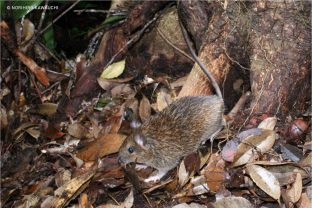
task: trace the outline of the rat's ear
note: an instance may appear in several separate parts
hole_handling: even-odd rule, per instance
[[[146,144],[146,140],[144,136],[141,134],[137,133],[134,135],[134,139],[135,143],[144,149],[147,149]]]

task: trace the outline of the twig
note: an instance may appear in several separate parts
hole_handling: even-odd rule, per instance
[[[109,14],[113,16],[120,15],[127,15],[128,11],[126,10],[124,10],[120,9],[122,10],[115,9],[117,10],[104,10],[88,9],[84,9],[80,10],[74,10],[72,11],[78,13],[78,15],[79,15],[84,12],[91,13],[100,13]]]
[[[35,81],[31,75],[29,75],[30,79],[33,84],[38,95],[40,99],[41,103],[43,103],[44,102],[42,98],[42,95],[40,94],[42,94],[40,90]]]
[[[40,35],[42,34],[56,22],[64,15],[69,11],[81,1],[82,0],[78,0],[74,3],[68,8],[57,17],[48,25],[42,30],[37,34]]]
[[[195,62],[195,60],[182,50],[173,44],[163,33],[158,27],[156,27],[157,31],[164,40],[172,47],[183,55],[187,58],[194,62]]]

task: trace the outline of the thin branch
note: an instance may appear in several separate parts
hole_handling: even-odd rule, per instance
[[[69,11],[81,1],[82,0],[78,0],[74,3],[68,8],[57,17],[48,25],[42,30],[37,34],[40,35],[42,34],[48,29],[56,22],[64,15]]]

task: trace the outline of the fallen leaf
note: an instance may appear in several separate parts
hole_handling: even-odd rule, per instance
[[[104,79],[112,79],[117,77],[121,75],[123,72],[125,68],[125,60],[124,60],[117,62],[110,65],[103,71],[100,77]]]
[[[196,203],[186,204],[188,203],[183,203],[176,205],[171,208],[207,208],[205,207],[207,206],[203,205]]]
[[[309,196],[307,193],[303,193],[301,196],[300,200],[297,204],[297,207],[300,208],[305,208],[312,207],[312,198],[310,197]]]
[[[116,97],[122,95],[126,95],[133,94],[134,92],[134,91],[130,86],[129,84],[118,84],[118,85],[111,89],[111,91],[112,97]]]
[[[143,122],[147,120],[147,118],[148,120],[151,114],[151,106],[149,101],[146,97],[146,96],[143,95],[143,97],[141,101],[140,100],[139,111],[139,115],[140,117]]]
[[[291,188],[286,190],[286,195],[289,201],[293,203],[296,203],[300,199],[302,191],[302,178],[300,173],[296,173],[295,180],[295,182],[289,187]]]
[[[24,39],[22,44],[23,44],[29,40],[31,39],[34,34],[35,30],[35,26],[34,25],[29,19],[25,19],[23,22],[23,33]]]
[[[254,206],[246,199],[242,197],[226,197],[221,199],[220,199],[215,202],[213,207],[216,208],[253,208]]]
[[[56,112],[58,105],[54,103],[42,103],[44,104],[39,104],[37,108],[37,111],[39,114],[49,116],[49,117],[56,113]]]
[[[187,171],[185,166],[184,159],[180,164],[179,168],[178,169],[178,178],[180,187],[182,187],[186,184],[190,177],[190,173],[188,172]]]
[[[215,154],[211,155],[208,165],[201,171],[201,174],[205,176],[206,180],[208,186],[210,191],[216,192],[220,190],[226,179],[225,165],[225,161],[223,160],[219,154]]]
[[[288,144],[282,144],[281,147],[281,152],[283,153],[282,155],[284,160],[290,160],[296,162],[298,162],[301,158],[302,160],[303,155],[302,150],[301,150],[295,146]]]
[[[157,108],[160,112],[161,111],[165,108],[170,104],[171,104],[173,100],[172,99],[170,94],[167,89],[163,88],[161,88],[160,91],[157,96]]]
[[[66,207],[66,206],[69,202],[77,197],[88,185],[90,181],[94,174],[93,170],[92,172],[88,172],[82,175],[76,177],[72,179],[54,191],[54,196],[46,198],[42,204],[41,207],[48,208],[55,208]]]
[[[78,151],[77,155],[76,156],[85,161],[91,161],[95,160],[100,157],[104,157],[104,156],[118,152],[119,149],[126,137],[126,136],[118,134],[108,134],[101,137],[90,143],[85,147]]]
[[[271,172],[260,166],[256,165],[247,165],[247,167],[246,168],[248,173],[257,186],[274,199],[278,201],[281,195],[281,190],[279,182],[276,178]]]
[[[276,124],[277,120],[277,118],[275,117],[269,117],[265,119],[258,125],[258,128],[262,129],[273,130]]]
[[[255,156],[256,152],[258,151],[262,154],[270,150],[274,144],[276,135],[274,131],[270,130],[262,130],[261,134],[256,136],[252,136],[246,139],[241,143],[238,146],[238,148],[236,154],[234,158],[234,161],[232,166],[235,167],[246,164],[247,163],[256,157]]]
[[[77,122],[75,122],[73,123],[68,125],[67,132],[68,130],[68,134],[78,139],[80,139],[84,137],[85,137],[88,132],[88,131],[84,126]]]

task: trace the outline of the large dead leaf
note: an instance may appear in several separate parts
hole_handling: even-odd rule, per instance
[[[275,132],[271,130],[262,130],[261,134],[259,135],[253,136],[246,139],[241,143],[238,146],[238,148],[236,154],[234,158],[233,167],[243,165],[251,161],[255,156],[258,151],[262,154],[270,150],[274,144],[276,136]]]
[[[91,161],[95,160],[100,157],[101,157],[118,152],[119,149],[126,137],[126,136],[118,134],[107,134],[97,139],[89,144],[84,148],[78,151],[77,156],[78,157],[85,161]]]
[[[273,174],[264,168],[260,166],[256,165],[247,165],[247,171],[254,182],[255,182],[257,186],[274,199],[279,200],[281,194],[281,190],[279,182]]]
[[[242,197],[226,197],[216,201],[213,205],[214,208],[253,208],[253,205],[246,199]]]
[[[85,137],[88,132],[88,131],[84,126],[77,122],[75,122],[73,123],[68,125],[68,129],[67,129],[69,134],[74,137],[80,139],[84,137]]]
[[[147,96],[143,96],[142,100],[140,101],[139,112],[140,117],[143,122],[147,120],[147,118],[148,120],[151,114],[151,106],[149,100],[145,97]]]
[[[217,154],[212,154],[214,155],[211,155],[208,165],[201,171],[201,174],[205,176],[207,183],[208,186],[211,191],[215,192],[219,191],[222,186],[222,185],[226,179],[225,165],[225,161],[223,160],[222,160],[221,156]]]
[[[302,178],[300,173],[296,173],[295,176],[295,182],[291,185],[289,189],[286,190],[286,195],[289,201],[293,203],[296,203],[300,199],[302,191]]]
[[[38,108],[37,112],[42,115],[51,116],[56,113],[56,112],[58,105],[54,103],[41,103],[43,104],[39,104],[37,108]]]
[[[66,207],[66,206],[69,202],[77,197],[88,185],[90,181],[94,174],[94,172],[88,172],[84,174],[76,177],[72,179],[66,183],[62,186],[55,190],[54,195],[53,197],[49,197],[42,203],[41,207],[48,208],[53,208]]]
[[[258,125],[258,128],[262,129],[273,130],[276,124],[277,120],[277,118],[275,117],[269,117],[265,119]]]
[[[157,96],[157,107],[159,111],[161,111],[165,108],[173,102],[171,101],[173,101],[169,92],[165,88],[161,88],[160,91]]]
[[[178,170],[178,175],[179,183],[180,187],[183,187],[193,175],[197,172],[199,172],[200,164],[200,158],[198,154],[197,153],[193,153],[186,156],[182,162],[181,162],[179,167]]]
[[[186,204],[188,203],[183,203],[176,205],[171,208],[207,208],[205,207],[207,206],[203,205],[196,203]]]

